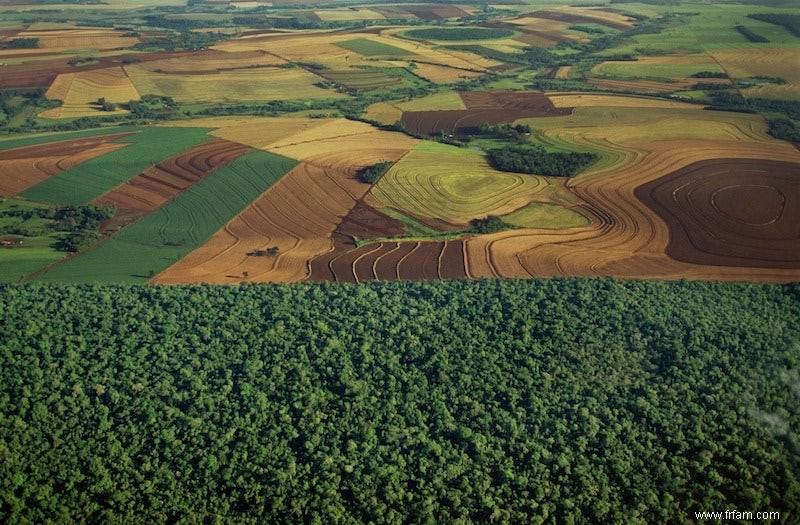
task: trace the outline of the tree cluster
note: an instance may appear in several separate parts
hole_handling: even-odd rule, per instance
[[[753,14],[747,15],[749,18],[781,26],[794,35],[800,37],[800,15],[795,14],[783,13],[778,14],[772,13],[765,14]]]
[[[249,523],[665,523],[692,519],[694,509],[773,509],[788,517],[800,514],[800,355],[797,351],[800,287],[701,283],[657,283],[579,280],[487,281],[214,287],[74,286],[0,286],[0,451],[0,518],[4,522]]]
[[[363,183],[374,184],[390,169],[393,163],[389,161],[384,161],[360,169],[357,173],[357,179]]]
[[[768,43],[769,41],[767,38],[754,32],[745,26],[741,25],[738,25],[734,28],[750,42],[755,43]]]
[[[487,157],[488,163],[497,169],[510,172],[523,173],[560,177],[571,177],[594,162],[597,158],[597,154],[589,153],[578,153],[548,152],[540,146],[522,145],[514,145],[487,151]]]

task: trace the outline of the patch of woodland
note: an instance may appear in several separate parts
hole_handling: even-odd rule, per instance
[[[559,152],[548,152],[542,147],[537,145],[521,144],[489,150],[486,155],[488,161],[491,166],[502,171],[560,177],[571,177],[587,167],[597,160],[598,156],[593,153]]]

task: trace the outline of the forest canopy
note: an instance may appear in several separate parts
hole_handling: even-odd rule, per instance
[[[693,521],[693,511],[731,508],[776,510],[787,523],[800,512],[800,356],[797,345],[800,322],[800,286],[576,280],[400,282],[359,285],[245,285],[237,287],[67,286],[0,286],[0,518],[3,522],[248,523],[656,523]]]

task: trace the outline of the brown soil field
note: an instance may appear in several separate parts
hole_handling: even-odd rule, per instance
[[[117,133],[108,135],[55,142],[0,151],[0,196],[14,196],[52,176],[83,162],[127,146],[127,144],[112,142],[131,133]]]
[[[784,142],[763,138],[757,141],[747,142],[727,139],[693,140],[665,140],[638,144],[639,152],[626,167],[618,169],[609,169],[605,174],[571,181],[570,188],[582,201],[581,212],[593,221],[589,226],[548,232],[540,230],[516,230],[468,238],[466,242],[467,272],[470,277],[591,276],[612,276],[624,278],[667,279],[710,279],[728,281],[785,282],[800,280],[800,270],[793,268],[768,267],[761,265],[737,266],[715,263],[701,264],[677,260],[669,255],[669,246],[673,235],[670,227],[658,214],[635,195],[636,188],[661,179],[698,162],[720,159],[750,159],[754,165],[771,166],[774,161],[798,165],[798,154],[795,148]],[[740,197],[734,189],[718,193],[715,201],[718,208],[737,218],[757,222],[761,217],[731,209]],[[762,203],[772,203],[772,210],[777,210],[772,190],[759,189],[754,192]],[[786,206],[783,214],[797,213]],[[784,185],[780,191],[791,190]]]
[[[756,159],[715,159],[692,164],[636,189],[635,195],[668,224],[671,238],[666,252],[676,260],[691,263],[730,266],[800,269],[800,164]]]
[[[196,183],[227,163],[247,152],[250,148],[244,145],[220,139],[215,139],[183,152],[160,163],[96,199],[93,204],[116,207],[117,211],[113,219],[103,226],[107,230],[118,229],[159,208]]]
[[[476,132],[479,125],[483,122],[495,124],[512,122],[520,118],[569,115],[573,108],[556,108],[544,93],[535,92],[494,91],[496,92],[464,92],[460,94],[467,110],[419,111],[404,112],[402,121],[408,129],[417,133],[431,135],[444,131],[462,137]]]
[[[160,283],[189,283],[194,282],[237,283],[243,280],[262,282],[286,282],[303,280],[310,275],[310,260],[333,250],[332,233],[369,189],[369,185],[358,182],[354,176],[354,171],[319,167],[306,163],[301,163],[283,177],[215,235],[205,244],[157,276],[154,281]],[[274,246],[280,251],[276,257],[247,255]]]
[[[365,203],[360,199],[338,226],[335,231],[344,235],[364,239],[397,235],[401,235],[406,232],[403,223],[395,219],[391,218]]]
[[[445,5],[407,5],[402,8],[421,19],[432,20],[442,20],[448,18],[460,18],[469,14],[457,6]]]
[[[310,280],[317,281],[361,282],[371,280],[429,280],[463,278],[467,276],[464,261],[463,240],[449,240],[447,241],[387,241],[365,245],[357,248],[342,241],[338,242],[336,250],[314,260],[311,264],[312,270]]]

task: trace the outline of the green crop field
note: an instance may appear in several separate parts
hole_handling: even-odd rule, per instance
[[[437,28],[415,29],[402,32],[401,35],[408,38],[423,40],[453,41],[486,40],[508,38],[514,36],[515,32],[511,30],[501,29],[493,29],[477,27],[449,27],[445,28]]]
[[[152,275],[168,267],[204,242],[294,166],[296,161],[268,152],[252,151],[228,164],[193,186],[163,207],[130,226],[104,244],[56,267],[42,276],[41,280],[63,282],[144,282]]]
[[[582,215],[572,210],[557,205],[542,203],[532,203],[509,214],[502,216],[503,221],[509,224],[525,228],[536,228],[555,229],[585,226],[589,224],[589,220]]]
[[[21,195],[26,198],[35,201],[65,204],[80,204],[87,203],[152,166],[181,152],[208,140],[210,128],[183,128],[149,127],[117,141],[131,145],[80,164],[29,189]]]
[[[381,42],[377,42],[366,38],[361,38],[335,43],[340,47],[360,54],[366,57],[382,56],[395,57],[405,57],[415,55],[415,53],[387,44]]]

